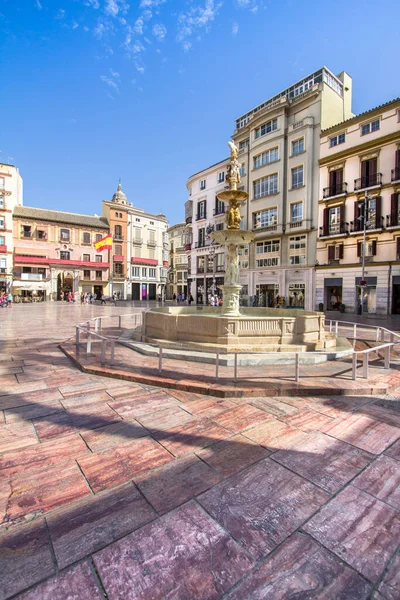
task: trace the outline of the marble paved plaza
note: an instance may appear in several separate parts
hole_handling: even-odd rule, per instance
[[[24,600],[185,600],[196,599],[259,600],[303,599],[344,600],[398,600],[400,596],[400,393],[363,395],[352,388],[352,395],[215,397],[172,388],[168,389],[83,373],[57,347],[74,333],[74,324],[92,316],[131,313],[131,308],[64,305],[22,305],[0,310],[0,599],[17,598]],[[397,381],[396,364],[387,379]]]

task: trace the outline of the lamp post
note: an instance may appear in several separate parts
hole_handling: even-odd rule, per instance
[[[362,317],[363,311],[363,290],[365,278],[365,264],[366,242],[366,230],[369,223],[367,219],[368,201],[372,199],[372,196],[367,194],[367,192],[365,192],[364,200],[358,204],[360,210],[363,206],[363,214],[358,217],[358,219],[363,221],[363,234],[362,257],[362,271],[361,275],[360,288],[360,314]]]

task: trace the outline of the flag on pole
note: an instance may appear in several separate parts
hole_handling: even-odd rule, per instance
[[[104,250],[112,250],[112,238],[111,234],[107,234],[106,236],[97,242],[94,243],[94,247],[95,247],[97,252],[101,252]]]

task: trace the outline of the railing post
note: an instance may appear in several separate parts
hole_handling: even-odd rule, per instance
[[[354,352],[352,358],[352,380],[356,380],[357,376],[357,354],[358,353]]]
[[[87,345],[86,352],[87,354],[91,353],[91,333],[88,333],[87,340]]]
[[[299,357],[299,353],[296,353],[295,356],[295,381],[298,382],[299,382],[300,376],[300,368]]]
[[[122,319],[121,314],[118,318],[118,324],[119,322],[118,327],[120,329],[121,329]]]
[[[234,356],[234,381],[236,384],[237,380],[237,353],[235,353]]]
[[[338,335],[339,331],[339,323],[340,322],[336,321],[335,328],[335,335]]]
[[[102,340],[101,341],[101,364],[104,365],[106,361],[106,340],[104,339]]]
[[[391,348],[392,347],[388,346],[385,348],[384,363],[384,368],[387,370],[391,369],[390,368],[390,354]]]
[[[80,344],[80,330],[78,326],[76,326],[76,337],[75,344],[77,348]]]
[[[332,332],[332,324],[333,324],[332,320],[330,320],[329,331],[331,334]]]
[[[368,367],[369,353],[365,352],[363,355],[363,377],[367,379],[368,379]]]
[[[99,332],[98,331],[99,326],[98,319],[95,319],[95,332]]]
[[[380,328],[377,328],[376,331],[376,342],[378,342],[380,338],[380,332],[381,332]]]
[[[162,360],[163,350],[161,346],[159,346],[159,357],[158,370],[160,374],[162,371]]]
[[[393,343],[394,341],[394,335],[391,331],[390,338],[390,342]]]
[[[99,317],[98,322],[99,320],[99,327],[101,333],[102,330],[102,317]]]
[[[216,377],[215,375],[216,380],[218,380],[219,372],[219,352],[217,352],[216,355]]]
[[[385,333],[386,333],[384,329],[381,329],[381,333],[380,340],[381,342],[385,342]]]
[[[357,326],[356,322],[353,326],[353,339],[356,339],[357,331]]]
[[[111,364],[115,363],[114,362],[115,356],[115,341],[111,341],[111,354],[110,352]]]
[[[87,331],[90,331],[91,327],[90,321],[87,321]]]

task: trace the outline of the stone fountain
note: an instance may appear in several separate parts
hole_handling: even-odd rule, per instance
[[[134,334],[135,339],[148,344],[166,342],[179,348],[180,357],[188,358],[190,353],[182,353],[182,348],[220,351],[246,353],[273,351],[302,352],[328,349],[336,347],[336,337],[325,331],[324,313],[300,310],[272,308],[239,308],[239,301],[241,286],[239,282],[239,246],[249,244],[254,238],[254,233],[240,229],[241,219],[240,206],[248,200],[248,193],[237,188],[240,183],[240,165],[238,161],[238,148],[233,142],[229,142],[231,158],[227,171],[226,180],[229,184],[229,189],[220,192],[217,197],[226,204],[226,229],[211,233],[212,241],[226,248],[225,283],[222,287],[223,291],[223,307],[187,306],[156,308],[144,313],[142,330]]]

